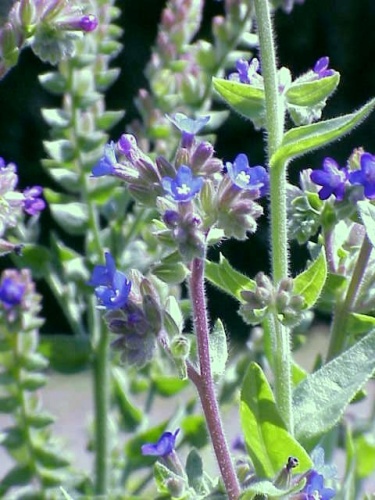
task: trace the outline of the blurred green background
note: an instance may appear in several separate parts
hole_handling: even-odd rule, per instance
[[[351,112],[375,95],[375,0],[305,0],[304,5],[297,5],[289,16],[279,11],[274,15],[278,45],[279,66],[288,66],[295,77],[312,67],[318,58],[325,55],[330,57],[330,66],[341,73],[341,85],[324,110],[324,118]],[[48,138],[48,128],[41,118],[41,108],[59,106],[59,100],[46,92],[38,85],[38,75],[51,69],[39,61],[27,48],[22,54],[18,65],[0,83],[0,157],[18,164],[21,188],[37,184],[53,187],[53,183],[41,168],[40,159],[44,157],[42,141]],[[148,87],[143,71],[150,55],[150,48],[155,38],[160,12],[167,2],[160,0],[122,0],[117,3],[123,12],[120,22],[125,29],[123,38],[124,50],[112,64],[122,67],[122,73],[107,95],[108,109],[127,109],[126,117],[110,134],[115,141],[123,131],[126,124],[138,115],[133,100],[139,88]],[[217,132],[216,154],[226,161],[232,161],[237,154],[243,152],[248,153],[251,165],[264,163],[263,134],[254,130],[251,124],[232,114],[229,119]],[[375,114],[349,136],[331,146],[292,163],[290,170],[290,181],[297,182],[299,169],[320,167],[325,156],[332,156],[343,165],[354,148],[361,146],[374,154]],[[269,271],[267,217],[263,217],[258,232],[245,243],[225,242],[218,250],[228,257],[236,268],[252,277],[258,270]],[[236,314],[237,304],[227,297],[209,287],[210,307],[212,317],[220,315],[232,336],[243,339],[249,329]],[[44,296],[43,314],[47,320],[42,331],[50,333],[68,333],[69,329],[45,285],[38,282],[38,288]],[[223,3],[213,0],[206,0],[204,19],[200,35],[210,40],[210,18],[223,12]],[[307,256],[306,250],[293,244],[290,252],[293,273],[303,270]],[[42,242],[47,242],[52,226],[47,210],[42,216]],[[7,266],[11,262],[4,258],[2,265]],[[75,244],[79,248],[79,240]]]

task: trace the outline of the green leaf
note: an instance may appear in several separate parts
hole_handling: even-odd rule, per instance
[[[48,361],[45,357],[38,353],[32,353],[28,352],[21,355],[20,360],[20,365],[24,368],[29,371],[38,371],[43,370],[48,367]]]
[[[357,313],[350,313],[348,319],[346,330],[348,332],[350,332],[350,335],[355,337],[356,336],[366,333],[375,328],[375,317]]]
[[[265,98],[263,89],[253,87],[253,86],[234,81],[217,78],[213,78],[213,86],[216,91],[226,102],[230,107],[242,116],[251,119],[256,127],[260,127],[263,126],[265,117]]]
[[[26,417],[26,421],[27,425],[31,428],[40,429],[46,427],[51,424],[55,422],[55,418],[50,414],[44,411],[42,412],[39,411],[38,413],[34,413],[30,414],[30,412]]]
[[[88,221],[88,210],[85,204],[77,202],[70,202],[72,203],[60,204],[52,203],[49,205],[52,215],[61,228],[71,235],[82,235],[86,233]]]
[[[8,427],[2,433],[0,439],[0,444],[9,450],[19,449],[26,441],[25,430],[18,427]]]
[[[189,454],[187,458],[186,465],[186,473],[188,477],[188,482],[189,486],[193,488],[197,493],[202,495],[207,492],[207,488],[205,484],[203,472],[203,464],[202,459],[196,449],[192,449]]]
[[[92,352],[91,344],[88,338],[83,336],[63,335],[56,334],[54,335],[43,336],[40,341],[39,350],[50,362],[51,367],[56,370],[65,373],[73,373],[81,370],[87,367]]]
[[[322,290],[327,277],[327,264],[324,250],[322,250],[318,258],[312,262],[307,269],[293,280],[293,292],[304,297],[305,301],[305,307],[308,308],[312,307],[320,296]]]
[[[181,429],[183,434],[183,438],[192,446],[199,449],[203,447],[207,444],[208,440],[207,430],[205,420],[202,415],[188,415],[182,420],[181,425]]]
[[[360,216],[365,227],[367,236],[371,243],[375,249],[375,208],[369,200],[357,201],[357,206],[359,210]]]
[[[178,487],[183,481],[183,479],[162,463],[157,461],[154,465],[154,476],[158,492],[163,494],[168,494],[167,499],[171,498],[170,493],[168,486],[169,483],[174,485],[174,484]],[[172,497],[175,498],[175,496]]]
[[[32,479],[33,475],[32,469],[28,465],[22,466],[17,465],[10,470],[1,480],[1,489],[3,493],[8,489],[14,486],[24,485],[29,484]]]
[[[374,330],[345,352],[306,378],[298,385],[293,394],[293,410],[295,421],[295,435],[301,442],[306,443],[318,438],[334,426],[339,420],[350,402],[371,376],[375,369],[375,330]]]
[[[22,250],[21,255],[13,255],[13,259],[19,268],[27,268],[31,269],[33,277],[36,279],[44,278],[50,271],[50,266],[52,258],[50,251],[47,248],[40,245],[25,245]]]
[[[47,379],[45,375],[44,374],[36,373],[27,373],[27,374],[23,376],[21,383],[23,389],[27,391],[34,391],[42,387],[47,384]]]
[[[90,153],[96,149],[103,147],[106,142],[107,138],[106,134],[101,131],[90,132],[89,136],[85,134],[80,134],[78,137],[78,145],[82,153]]]
[[[220,262],[217,263],[206,260],[206,278],[213,284],[222,290],[242,302],[241,291],[246,290],[255,290],[255,282],[249,278],[234,269],[226,258],[220,253]]]
[[[41,446],[33,446],[33,452],[35,456],[37,461],[44,467],[48,469],[56,469],[68,466],[70,462],[64,458],[60,452],[49,447],[45,443]]]
[[[134,431],[141,423],[143,419],[143,412],[133,405],[128,398],[127,393],[127,382],[122,370],[118,368],[114,367],[112,368],[113,394],[114,398],[119,408],[122,417],[121,424],[125,431]]]
[[[337,274],[332,273],[328,273],[326,281],[320,296],[316,305],[316,307],[323,311],[330,312],[344,289],[345,289],[347,282],[347,277]]]
[[[375,106],[375,99],[374,98],[356,112],[339,117],[291,129],[285,133],[281,145],[271,158],[270,163],[272,168],[276,165],[282,165],[292,159],[318,148],[333,142],[352,130],[364,120],[371,113]]]
[[[304,472],[312,466],[311,459],[302,447],[287,431],[284,423],[278,412],[271,388],[260,367],[255,363],[251,363],[246,373],[242,387],[240,410],[241,424],[245,439],[246,445],[257,475],[262,478],[272,478],[286,465],[289,455],[297,458],[299,462],[298,472]]]
[[[218,319],[215,324],[209,338],[210,356],[212,373],[214,377],[218,377],[222,376],[225,370],[226,364],[228,357],[228,351],[226,335],[224,327],[220,319]]]
[[[340,79],[340,75],[336,72],[334,75],[327,77],[311,81],[299,82],[297,81],[291,84],[285,94],[288,103],[292,104],[292,105],[308,107],[317,105],[329,97],[338,86]]]
[[[169,397],[173,396],[177,394],[187,387],[190,383],[186,380],[182,380],[176,377],[158,376],[154,376],[153,380],[156,389],[159,394],[164,397]]]
[[[285,490],[277,488],[271,481],[258,481],[253,484],[240,495],[240,500],[252,500],[258,498],[257,494],[262,498],[285,498],[287,492]],[[262,496],[265,495],[265,497]]]
[[[60,73],[56,72],[50,72],[39,76],[39,80],[42,86],[48,91],[53,94],[60,95],[67,91],[67,80]]]
[[[98,90],[102,92],[106,90],[115,82],[118,77],[120,73],[120,69],[118,68],[114,68],[108,69],[107,67],[106,71],[98,73],[95,74],[96,83]]]
[[[373,433],[368,433],[364,434],[361,434],[357,437],[356,437],[354,442],[356,451],[356,470],[357,476],[361,479],[367,478],[373,474],[375,469],[375,441]]]
[[[7,396],[9,397],[1,397],[0,400],[0,413],[12,413],[18,406],[18,400],[16,397],[12,396]]]

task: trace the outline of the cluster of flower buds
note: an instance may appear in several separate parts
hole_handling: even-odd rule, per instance
[[[134,270],[129,273],[129,278],[122,272],[117,270],[112,256],[109,252],[105,254],[106,264],[95,266],[88,285],[95,287],[95,293],[100,307],[106,310],[104,318],[108,325],[109,330],[117,336],[112,345],[121,352],[122,359],[128,364],[142,366],[151,360],[156,346],[156,340],[163,330],[164,319],[159,297],[157,291],[150,281]]]
[[[300,322],[303,316],[304,300],[302,296],[293,293],[293,278],[286,278],[282,279],[275,290],[270,278],[260,271],[255,278],[255,289],[252,291],[248,290],[240,292],[244,302],[241,306],[239,311],[244,320],[248,323],[253,324],[260,324],[270,312],[276,312],[281,323],[288,326],[294,326]]]
[[[36,215],[45,208],[45,202],[41,197],[43,189],[39,186],[36,186],[26,189],[22,192],[17,190],[18,178],[16,165],[13,163],[6,164],[3,158],[0,157],[0,197],[1,201],[0,208],[0,237],[1,239],[8,228],[16,227],[23,211],[29,215]],[[0,251],[10,251],[17,248],[17,246],[7,241],[0,239]]]
[[[81,7],[74,1],[69,2],[58,0],[20,0],[15,2],[9,13],[7,20],[0,30],[0,77],[16,64],[21,50],[28,43],[34,52],[41,60],[55,64],[64,59],[73,55],[75,48],[75,40],[81,37],[83,33],[92,31],[98,26],[97,18],[91,14],[84,14]]]
[[[40,296],[35,293],[35,285],[32,279],[30,271],[27,269],[18,270],[12,269],[7,269],[2,274],[0,281],[0,315],[6,322],[9,330],[13,329],[17,332],[36,328],[40,326],[43,321],[36,317],[40,310]]]
[[[207,233],[213,228],[221,230],[224,236],[245,239],[248,232],[255,232],[256,221],[264,211],[255,200],[267,194],[269,186],[269,175],[263,166],[250,167],[247,156],[243,154],[238,155],[233,163],[227,162],[224,168],[222,161],[215,157],[213,146],[209,142],[197,140],[196,136],[208,121],[210,117],[203,117],[193,120],[178,112],[169,120],[181,131],[181,143],[176,152],[173,164],[163,157],[159,157],[154,161],[140,150],[134,137],[128,134],[122,135],[117,144],[113,143],[106,145],[104,155],[92,171],[94,177],[109,175],[120,178],[127,183],[129,191],[136,200],[147,206],[157,207],[162,217],[156,228],[156,233],[160,240],[176,246],[185,261],[189,262],[195,257],[203,257],[205,250]]]

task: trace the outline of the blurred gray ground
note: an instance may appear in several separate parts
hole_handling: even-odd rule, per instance
[[[91,379],[91,375],[89,371],[77,374],[67,375],[52,373],[47,385],[42,391],[43,406],[55,416],[54,433],[62,439],[65,448],[69,453],[73,464],[79,469],[89,473],[92,469],[93,457],[86,449],[88,430],[93,411]],[[315,332],[301,351],[296,354],[297,362],[309,370],[314,362],[317,351],[325,352],[326,335]],[[368,398],[364,401],[351,406],[348,411],[348,418],[363,418],[369,415],[375,400],[375,381],[372,380],[368,385]],[[237,407],[223,412],[223,417],[229,443],[241,432]],[[168,398],[160,401],[153,416],[154,424],[173,414],[174,404],[177,410],[178,401],[174,402]],[[0,446],[0,478],[11,468],[12,462]],[[208,448],[204,460],[205,466],[208,472],[217,473],[215,460],[211,452]],[[368,480],[366,486],[366,492],[375,494],[375,470],[373,476]],[[345,467],[343,455],[339,453],[335,459],[335,463],[339,471],[343,471]],[[0,431],[11,423],[8,416],[0,415]]]

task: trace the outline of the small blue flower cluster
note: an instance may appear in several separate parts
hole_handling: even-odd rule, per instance
[[[332,194],[339,201],[343,200],[348,187],[351,185],[357,185],[362,187],[364,197],[371,200],[375,198],[375,156],[369,153],[365,152],[360,155],[360,169],[351,171],[347,168],[340,168],[335,160],[328,157],[323,160],[323,170],[316,170],[311,173],[310,177],[313,182],[322,187],[319,192],[319,198],[326,201]]]

